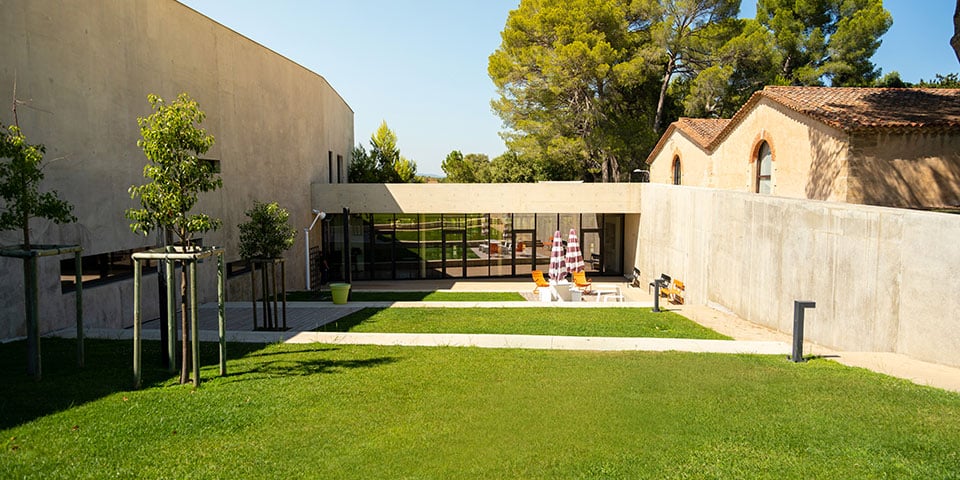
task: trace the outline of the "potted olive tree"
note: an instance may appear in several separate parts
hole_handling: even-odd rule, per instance
[[[251,298],[253,309],[254,329],[258,329],[257,316],[256,272],[259,266],[262,272],[261,278],[262,306],[264,321],[263,329],[286,329],[286,300],[284,252],[293,245],[296,232],[288,223],[289,213],[275,202],[271,203],[262,203],[255,200],[253,208],[245,212],[250,220],[239,225],[240,235],[240,255],[251,266]],[[277,308],[278,292],[283,304],[282,327],[277,324],[278,316]],[[277,265],[281,270],[280,279],[281,289],[277,291]]]

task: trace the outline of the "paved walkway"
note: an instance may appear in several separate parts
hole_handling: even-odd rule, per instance
[[[653,301],[646,288],[629,287],[620,277],[594,279],[601,283],[620,286],[626,302],[556,302],[547,304],[538,302],[352,302],[346,305],[334,305],[328,302],[291,302],[287,304],[287,331],[254,331],[251,303],[244,302],[228,303],[226,309],[228,342],[272,343],[276,342],[424,346],[470,346],[484,348],[511,348],[589,350],[674,351],[783,355],[790,356],[791,336],[746,321],[732,314],[707,306],[671,305],[662,307],[681,314],[705,326],[736,339],[732,341],[712,340],[549,336],[528,335],[346,333],[310,331],[366,307],[412,308],[417,307],[448,308],[616,308],[620,307],[651,308]],[[916,360],[901,354],[870,352],[839,352],[805,341],[803,354],[834,360],[846,365],[865,368],[925,385],[960,392],[960,369]],[[493,291],[524,292],[532,290],[532,283],[524,280],[430,280],[394,282],[354,282],[356,290],[432,291]],[[216,305],[205,305],[200,308],[200,338],[204,341],[217,341]],[[86,329],[88,338],[132,339],[132,329]],[[160,321],[144,322],[144,339],[158,340]],[[68,337],[76,333],[67,329],[55,334]],[[258,313],[260,325],[264,319]]]

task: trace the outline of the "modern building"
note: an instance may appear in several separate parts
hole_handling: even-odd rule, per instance
[[[80,244],[84,249],[84,317],[89,327],[124,327],[132,324],[131,252],[157,245],[160,239],[132,234],[123,211],[136,205],[127,188],[144,182],[137,118],[149,115],[148,92],[170,99],[187,91],[208,114],[204,126],[217,140],[207,159],[220,167],[224,188],[201,198],[202,209],[223,220],[223,229],[203,235],[203,245],[224,246],[229,264],[228,300],[248,300],[249,279],[237,254],[238,228],[254,201],[276,201],[289,210],[298,230],[314,221],[314,208],[329,213],[306,246],[302,233],[286,256],[288,288],[303,288],[310,267],[304,263],[304,249],[323,250],[332,275],[351,280],[523,276],[548,266],[550,237],[576,228],[591,273],[615,275],[639,271],[646,280],[664,273],[685,282],[687,303],[722,308],[757,324],[789,332],[794,300],[817,302],[806,326],[806,339],[843,350],[903,353],[927,361],[960,367],[960,296],[960,250],[953,245],[960,234],[960,216],[855,203],[924,207],[960,204],[957,158],[958,91],[768,88],[756,94],[731,121],[680,120],[671,126],[651,156],[653,180],[664,183],[592,184],[571,183],[509,184],[350,185],[344,182],[354,139],[352,109],[323,78],[172,0],[61,2],[53,0],[4,0],[0,26],[0,98],[17,98],[19,122],[30,141],[47,145],[45,187],[74,204],[78,223],[60,226],[41,221],[31,225],[37,243]],[[70,259],[45,258],[40,261],[41,331],[46,332],[72,326],[75,293],[71,286]],[[23,336],[23,277],[19,260],[0,257],[0,340]],[[214,268],[209,262],[200,266],[201,302],[215,296]],[[156,317],[157,274],[145,278],[144,315]],[[19,244],[16,232],[2,232],[0,244]],[[8,113],[0,112],[0,122],[11,123]]]
[[[910,208],[946,208],[960,206],[960,89],[908,89],[769,86],[754,94],[731,119],[700,119],[682,118],[670,125],[648,158],[652,182],[737,190],[788,197]]]
[[[340,280],[467,278],[529,276],[532,270],[548,270],[553,236],[558,230],[564,243],[571,229],[576,230],[589,274],[620,275],[632,269],[624,263],[625,246],[636,233],[639,202],[637,184],[585,184],[577,182],[547,182],[535,184],[364,184],[329,185],[315,182],[313,190],[314,207],[332,213],[325,224],[323,247],[333,278]],[[350,209],[345,223],[344,208]]]
[[[255,201],[276,202],[288,210],[298,231],[297,241],[286,257],[288,286],[301,289],[305,282],[304,235],[299,231],[311,221],[310,185],[344,182],[354,141],[352,109],[324,78],[179,3],[168,0],[65,2],[53,0],[4,0],[0,24],[0,99],[18,98],[18,121],[29,141],[46,145],[45,190],[55,190],[74,206],[79,222],[62,226],[39,220],[30,226],[35,243],[80,245],[84,248],[84,303],[86,325],[106,327],[125,326],[132,322],[131,252],[158,245],[159,237],[133,234],[123,211],[139,204],[129,196],[128,187],[145,183],[142,173],[147,160],[136,144],[140,136],[137,119],[152,113],[146,96],[152,92],[169,101],[186,91],[207,114],[202,127],[217,140],[206,156],[219,167],[223,189],[201,196],[201,209],[224,221],[222,229],[202,235],[203,245],[224,246],[229,264],[228,296],[239,299],[250,290],[238,254],[238,228]],[[41,330],[48,331],[72,325],[73,319],[72,260],[47,258],[40,260]],[[19,259],[0,258],[0,339],[23,336],[23,275]],[[215,267],[200,266],[202,297],[208,301],[215,292]],[[156,273],[145,280],[145,314],[156,316]],[[16,232],[2,232],[0,244],[9,245],[21,242]],[[0,122],[14,123],[6,100]],[[310,236],[311,248],[319,248],[319,234]]]

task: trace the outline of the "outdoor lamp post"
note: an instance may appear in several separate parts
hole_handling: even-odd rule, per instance
[[[312,212],[316,215],[309,227],[304,228],[305,238],[305,256],[306,290],[311,292],[310,264],[309,237],[310,230],[314,227],[318,220],[322,220],[326,217],[326,213],[313,208]]]

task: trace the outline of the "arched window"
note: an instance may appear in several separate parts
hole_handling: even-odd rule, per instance
[[[764,140],[758,149],[757,158],[755,192],[762,194],[772,194],[772,183],[771,179],[772,171],[772,153],[769,144]]]
[[[681,164],[679,156],[675,156],[673,162],[672,170],[673,176],[673,185],[681,185]]]

